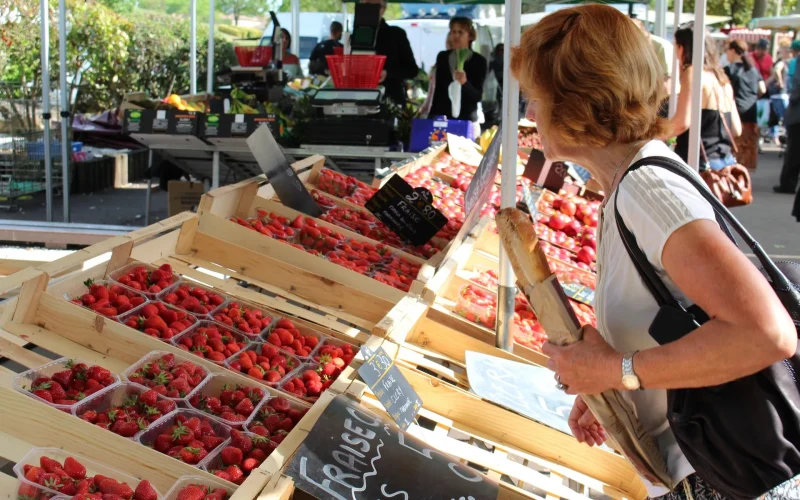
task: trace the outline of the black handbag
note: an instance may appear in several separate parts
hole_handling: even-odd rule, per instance
[[[800,386],[796,377],[800,370],[800,356],[797,351],[794,356],[747,377],[713,387],[668,390],[667,418],[680,448],[699,476],[718,492],[732,499],[753,499],[800,473]],[[648,157],[633,164],[622,177],[642,166],[653,166],[663,168],[688,180],[713,207],[720,227],[735,242],[727,224],[731,225],[762,264],[762,270],[800,331],[800,265],[789,262],[773,262],[739,222],[684,165],[671,159],[662,157]],[[660,307],[649,329],[650,335],[661,345],[677,340],[695,329],[709,319],[697,305],[685,308],[673,297],[637,243],[636,238],[625,225],[617,210],[615,197],[615,217],[620,236],[640,276]]]

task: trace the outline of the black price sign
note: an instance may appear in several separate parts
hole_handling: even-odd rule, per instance
[[[523,201],[528,208],[529,213],[534,221],[538,212],[537,205],[542,193],[542,189],[536,185],[530,187],[526,184],[522,184],[522,189]]]
[[[498,129],[482,159],[465,193],[465,213],[467,217],[476,210],[480,212],[489,195],[498,171],[498,166],[502,140],[502,130]],[[514,166],[509,167],[513,170]]]
[[[564,291],[566,296],[581,303],[592,306],[594,301],[595,291],[589,287],[578,283],[562,283],[561,286]]]
[[[322,210],[310,194],[291,167],[288,161],[266,125],[261,125],[248,137],[247,142],[249,148],[274,189],[280,200],[284,205],[316,218],[322,214]]]
[[[424,245],[443,227],[447,224],[448,220],[441,212],[432,205],[433,198],[430,192],[424,188],[414,188],[398,175],[392,175],[386,183],[366,202],[365,207],[376,217],[407,242],[415,246]]]
[[[293,478],[296,487],[315,498],[342,500],[379,500],[383,499],[402,500],[496,500],[499,488],[497,483],[457,459],[432,448],[420,439],[406,433],[390,422],[380,418],[346,396],[339,395],[329,403],[299,448],[285,472],[289,476]]]
[[[362,347],[362,353],[366,360],[357,372],[367,384],[396,423],[405,431],[413,422],[422,406],[422,401],[382,347],[373,352],[368,347]]]

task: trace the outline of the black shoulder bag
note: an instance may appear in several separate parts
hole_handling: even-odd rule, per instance
[[[800,356],[797,352],[791,358],[774,364],[755,374],[714,387],[668,390],[668,421],[682,451],[699,476],[720,493],[732,499],[753,499],[800,473],[800,385],[796,379],[800,369]],[[726,223],[732,226],[761,262],[763,272],[800,331],[800,265],[789,262],[773,262],[739,222],[681,163],[665,157],[648,157],[633,164],[623,176],[643,166],[657,166],[687,179],[713,207],[720,226],[735,243]],[[649,329],[650,335],[661,345],[677,340],[697,328],[709,318],[697,305],[685,308],[673,297],[637,243],[636,238],[625,225],[617,209],[615,197],[615,215],[617,227],[628,253],[645,285],[661,307]]]

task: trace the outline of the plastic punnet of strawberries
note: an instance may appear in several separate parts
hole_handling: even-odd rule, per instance
[[[234,328],[241,333],[252,339],[259,336],[261,332],[270,326],[273,320],[273,317],[261,310],[253,308],[237,302],[229,302],[223,306],[217,309],[213,313],[213,319],[220,323]]]
[[[253,412],[255,408],[265,396],[264,390],[257,387],[224,385],[218,394],[213,395],[213,391],[206,391],[202,388],[190,398],[189,403],[193,408],[215,416],[234,425],[245,422]]]
[[[290,241],[296,236],[296,232],[295,228],[291,227],[287,218],[273,213],[269,213],[263,210],[257,209],[258,218],[253,218],[243,221],[240,219],[235,220],[238,224],[248,226],[252,229],[264,235],[283,241]]]
[[[225,302],[225,298],[221,295],[201,287],[193,287],[187,284],[181,284],[175,289],[165,294],[161,297],[162,301],[197,315],[205,315],[210,313],[211,311]]]
[[[126,288],[116,283],[95,283],[92,279],[84,281],[84,285],[88,288],[88,291],[82,295],[71,300],[74,303],[88,308],[103,316],[110,317],[114,317],[132,310],[146,302],[146,298],[142,295],[132,290]]]
[[[225,488],[210,488],[209,486],[202,484],[188,484],[179,490],[175,496],[175,500],[227,500],[230,496],[228,492]]]
[[[220,478],[237,484],[242,484],[246,477],[250,474],[252,470],[260,466],[265,459],[277,448],[278,444],[267,437],[235,430],[231,430],[231,442],[218,453],[206,466],[208,471]]]
[[[141,365],[126,376],[129,381],[152,389],[157,393],[167,398],[178,399],[184,398],[205,379],[208,373],[205,369],[190,361],[176,361],[174,354],[168,353],[156,359]]]
[[[77,416],[83,420],[96,425],[124,437],[132,437],[163,416],[175,410],[177,406],[175,402],[167,399],[161,399],[153,389],[141,393],[130,391],[121,404],[99,411],[92,409],[81,410]]]
[[[249,346],[237,356],[227,361],[227,365],[231,369],[242,373],[252,378],[272,384],[276,384],[288,373],[300,365],[299,359],[270,344],[254,343]]]
[[[137,266],[114,280],[120,283],[131,288],[152,294],[159,293],[177,281],[177,277],[173,273],[170,264],[164,264],[157,269],[151,270],[144,266]]]
[[[88,476],[86,467],[73,457],[67,457],[63,463],[43,455],[40,459],[40,465],[24,464],[23,469],[24,478],[28,481],[22,483],[17,492],[17,500],[43,500],[55,496],[34,485],[56,491],[61,495],[69,496],[76,500],[102,500],[106,498],[112,498],[124,500],[158,500],[158,494],[151,484],[145,480],[140,481],[135,490],[126,483],[101,475]]]
[[[158,432],[151,443],[141,443],[152,447],[155,450],[191,465],[197,465],[212,452],[225,442],[227,437],[218,435],[210,420],[184,414],[178,412],[173,422]]]
[[[248,339],[243,335],[235,332],[219,324],[208,321],[202,321],[194,329],[187,332],[177,339],[175,346],[221,365],[224,360],[245,348],[249,343]]]
[[[278,443],[282,442],[287,434],[292,430],[308,411],[308,408],[292,403],[284,397],[278,396],[270,399],[263,405],[259,409],[254,418],[248,426],[248,430],[252,433],[257,435],[269,437],[274,441]]]
[[[176,308],[167,306],[163,303],[159,302],[145,304],[139,311],[124,319],[124,324],[148,335],[162,340],[167,341],[185,331],[190,327],[197,322],[196,318],[186,312]]]
[[[275,326],[266,339],[268,343],[280,348],[288,354],[293,354],[302,358],[309,357],[321,338],[317,335],[303,333],[298,328],[290,319],[282,318],[277,321]]]
[[[32,382],[29,392],[50,403],[62,405],[72,405],[116,382],[110,371],[97,365],[89,366],[82,363],[75,363],[71,360],[66,363],[64,370],[55,373],[49,377],[39,377]]]
[[[322,377],[330,378],[335,380],[341,373],[344,368],[350,365],[355,355],[353,347],[349,344],[343,342],[339,345],[327,340],[313,356],[313,361],[319,364],[319,372]]]
[[[282,390],[301,398],[310,401],[316,400],[321,394],[325,390],[333,384],[334,378],[324,377],[321,374],[321,366],[314,364],[305,364],[298,370],[286,381],[281,386]]]

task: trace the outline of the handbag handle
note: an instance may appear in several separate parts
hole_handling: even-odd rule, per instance
[[[789,281],[759,244],[725,206],[711,194],[709,190],[679,162],[666,157],[648,157],[640,160],[629,167],[623,174],[619,182],[620,186],[626,175],[643,166],[655,166],[663,168],[687,180],[711,205],[718,219],[722,218],[725,223],[730,224],[744,242],[752,251],[763,267],[764,271],[771,280],[773,288],[791,295],[796,302],[797,307],[800,307],[800,297]],[[617,197],[615,197],[614,204],[616,223],[624,243],[646,285],[660,305],[679,305],[667,288],[637,244],[635,237],[626,227],[617,209]]]
[[[733,135],[732,134],[727,120],[724,114],[721,109],[721,100],[719,96],[719,87],[721,87],[721,84],[719,84],[716,90],[717,96],[717,103],[718,113],[725,129],[731,141],[731,143],[734,154],[738,153],[738,149]],[[735,102],[734,104],[734,110],[735,108]]]

